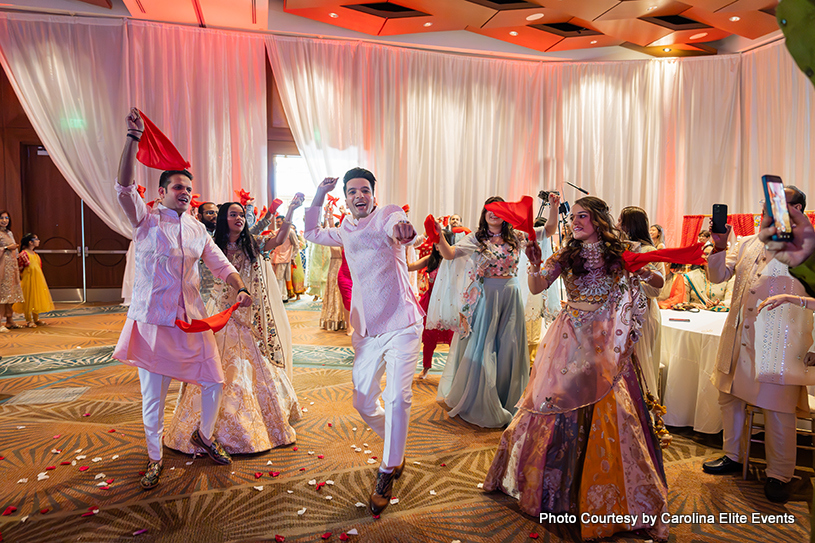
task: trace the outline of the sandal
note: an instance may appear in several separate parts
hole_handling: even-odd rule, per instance
[[[151,489],[158,485],[161,472],[163,468],[163,464],[161,461],[155,462],[149,461],[145,473],[140,482],[141,487],[146,490]]]
[[[17,323],[10,322],[12,323],[7,322],[4,326],[8,329],[18,329],[22,328],[21,326],[16,324]]]
[[[27,322],[25,326],[28,328],[35,328],[38,326],[33,322]]]
[[[38,320],[39,321],[34,321],[34,324],[39,327],[42,326],[46,326],[47,324],[46,322]]]

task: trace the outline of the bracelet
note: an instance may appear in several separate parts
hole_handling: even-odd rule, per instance
[[[806,308],[807,306],[806,302],[804,298],[805,297],[799,297],[800,303],[802,308]]]
[[[245,287],[241,288],[237,291],[238,294],[242,292],[244,292],[249,296],[251,297],[251,295],[247,288]]]
[[[542,275],[542,270],[539,269],[537,272],[533,270],[531,265],[527,268],[528,274],[534,277],[541,277]]]
[[[126,135],[127,137],[132,139],[136,141],[136,142],[140,142],[140,138],[135,135],[128,132]]]

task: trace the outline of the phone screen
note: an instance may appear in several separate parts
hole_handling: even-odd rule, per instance
[[[765,195],[768,207],[772,215],[777,232],[778,239],[790,239],[792,236],[792,228],[790,216],[788,210],[783,183],[779,177],[775,176],[762,176],[765,188]]]

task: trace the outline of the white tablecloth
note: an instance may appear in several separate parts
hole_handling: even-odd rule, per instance
[[[663,419],[667,426],[692,426],[696,431],[704,433],[716,433],[722,430],[722,419],[718,401],[718,391],[709,380],[715,367],[718,348],[727,313],[721,313],[705,311],[695,313],[667,310],[661,310],[662,326],[661,351],[661,364],[666,365],[664,402],[667,412]],[[690,322],[673,321],[669,319],[690,319]]]

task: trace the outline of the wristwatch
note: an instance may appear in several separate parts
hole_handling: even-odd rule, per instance
[[[251,295],[247,288],[243,287],[244,288],[240,288],[237,292],[239,292],[237,293],[244,292],[248,295],[251,296]]]

